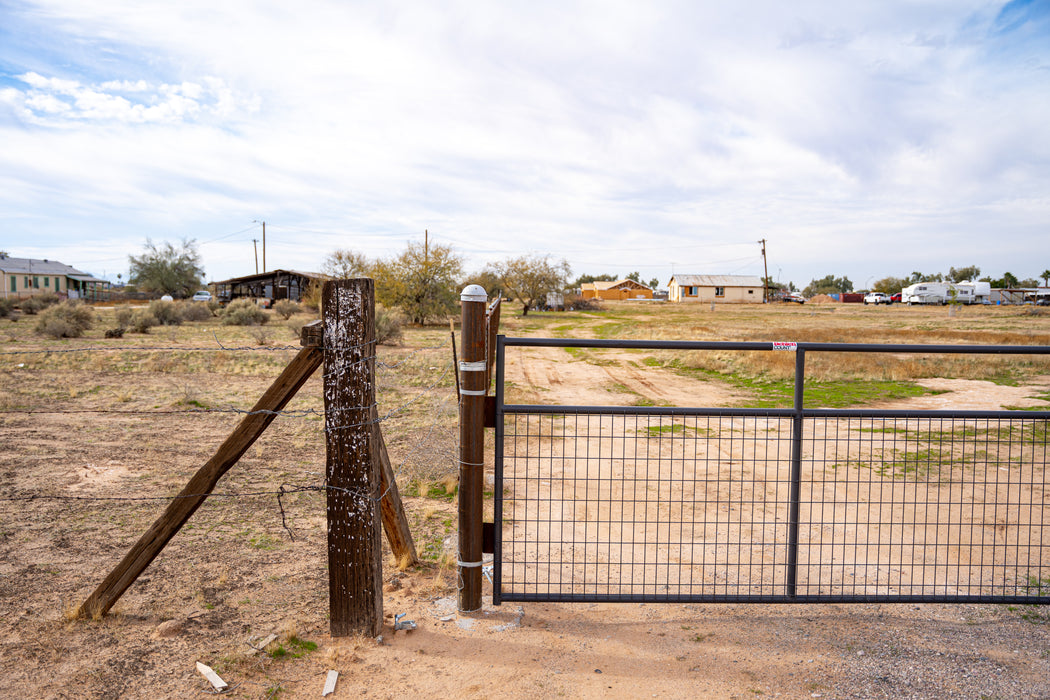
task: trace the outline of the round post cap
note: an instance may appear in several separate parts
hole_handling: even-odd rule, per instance
[[[460,297],[462,302],[487,302],[488,299],[486,290],[482,286],[475,284],[467,285],[462,291]]]

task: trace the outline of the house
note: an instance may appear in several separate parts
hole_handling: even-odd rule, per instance
[[[621,300],[634,299],[653,299],[653,290],[649,287],[629,279],[622,279],[617,281],[599,281],[581,284],[581,296],[585,299]]]
[[[763,304],[764,286],[762,280],[755,276],[729,275],[677,275],[672,277],[668,284],[670,301],[675,302],[751,303]]]
[[[0,253],[0,297],[24,298],[49,292],[64,298],[74,299],[78,298],[94,301],[104,300],[108,298],[110,282],[93,276],[70,266],[53,260],[9,257],[6,253]]]
[[[323,282],[325,278],[321,273],[287,270],[274,270],[267,272],[230,279],[214,283],[217,298],[224,303],[239,298],[250,298],[265,301],[266,306],[277,300],[286,299],[297,302],[302,299],[311,284]]]

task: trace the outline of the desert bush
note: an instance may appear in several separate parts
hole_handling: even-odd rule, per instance
[[[209,320],[213,316],[212,312],[208,307],[207,303],[203,302],[180,301],[176,304],[178,308],[179,315],[183,321],[196,322]]]
[[[149,309],[136,309],[133,313],[130,319],[130,326],[133,331],[139,333],[149,333],[151,328],[160,324],[157,319]]]
[[[124,329],[131,327],[134,310],[128,306],[123,306],[116,308],[114,316],[117,326]]]
[[[23,313],[31,315],[35,315],[45,309],[60,303],[60,298],[56,295],[50,292],[45,292],[34,296],[20,302],[19,306]]]
[[[223,325],[238,325],[245,326],[262,325],[268,322],[269,318],[265,312],[252,301],[248,299],[240,299],[230,303],[226,308],[222,318]]]
[[[70,300],[60,304],[51,306],[41,312],[35,330],[40,333],[56,338],[73,338],[82,336],[84,331],[89,329],[94,325],[95,315],[92,309],[78,300]]]
[[[107,329],[104,334],[106,339],[118,338],[122,338],[124,334],[126,329],[123,327],[116,327],[118,328]]]
[[[323,282],[322,280],[312,280],[307,287],[305,291],[301,294],[300,303],[302,307],[314,311],[318,311],[320,307]]]
[[[160,300],[152,300],[149,305],[149,311],[157,321],[159,325],[172,326],[181,325],[183,319],[179,307],[174,301]]]
[[[262,326],[256,326],[250,329],[249,333],[256,343],[258,345],[262,346],[269,345],[272,339],[272,334],[269,329]]]
[[[592,298],[588,299],[581,296],[566,296],[565,301],[565,307],[570,310],[581,311],[598,311],[602,309],[599,299]]]
[[[273,309],[279,316],[286,320],[290,318],[292,315],[301,311],[299,304],[287,299],[281,299],[274,304]]]
[[[404,324],[404,318],[398,311],[387,309],[381,305],[377,305],[375,312],[375,330],[377,342],[381,344],[394,345],[400,343],[402,336],[402,328]]]
[[[222,304],[217,299],[213,298],[207,302],[204,302],[206,306],[213,316],[218,315],[222,308]]]
[[[0,298],[0,318],[6,318],[12,315],[15,305],[14,300],[7,298]]]

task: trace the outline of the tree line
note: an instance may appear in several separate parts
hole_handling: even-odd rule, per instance
[[[386,258],[371,259],[353,250],[337,250],[324,257],[321,273],[329,278],[371,277],[375,282],[377,301],[385,306],[398,308],[414,323],[423,324],[456,313],[459,291],[468,284],[479,284],[491,294],[497,291],[521,303],[523,316],[544,301],[548,292],[578,289],[585,283],[622,279],[611,274],[581,275],[570,281],[571,269],[567,261],[554,259],[548,255],[527,255],[508,258],[488,264],[480,270],[465,275],[463,259],[451,246],[428,242],[410,242],[402,253]],[[142,255],[130,255],[130,283],[144,291],[186,298],[202,287],[204,272],[195,241],[185,239],[178,245],[167,243],[157,245],[148,239]],[[1037,287],[1040,283],[1034,278],[1020,279],[1008,271],[1000,278],[980,277],[980,267],[972,265],[958,268],[951,267],[947,273],[928,274],[916,271],[904,277],[889,276],[876,281],[870,290],[893,294],[912,284],[923,282],[959,282],[976,280],[989,282],[992,288]],[[812,280],[801,292],[806,296],[853,292],[855,284],[847,277],[831,275]],[[779,284],[766,277],[765,282],[770,289],[796,291],[793,283]],[[644,284],[638,271],[627,274],[625,278]],[[1050,284],[1049,268],[1039,275],[1045,285]],[[647,285],[653,288],[660,284],[655,277]]]
[[[1035,278],[1020,279],[1009,271],[1005,272],[1002,277],[980,276],[981,270],[976,264],[959,268],[951,267],[947,273],[936,273],[928,274],[916,271],[902,277],[888,276],[874,282],[869,291],[883,292],[891,295],[899,293],[906,287],[922,282],[944,282],[959,283],[969,281],[977,281],[988,282],[992,288],[1027,288],[1040,286],[1039,280]],[[854,284],[847,276],[839,277],[830,274],[822,278],[813,280],[801,291],[804,296],[810,297],[820,294],[847,293],[854,291]],[[1044,286],[1050,285],[1050,268],[1039,274]],[[783,286],[770,284],[771,287]]]

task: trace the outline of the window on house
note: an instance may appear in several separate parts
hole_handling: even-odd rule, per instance
[[[61,290],[60,289],[60,280],[61,278],[56,276],[54,280],[55,282],[54,288],[56,292]]]
[[[50,277],[44,277],[44,286],[46,287],[50,287]]]
[[[11,286],[11,290],[9,290],[13,293],[17,291],[17,278],[13,276],[10,278]]]
[[[30,288],[30,280],[28,276],[24,276],[24,281],[23,288],[26,289]]]
[[[715,296],[718,297],[724,297],[725,295],[725,288],[723,287],[717,287],[716,285],[715,290]]]
[[[33,278],[33,288],[38,289],[40,288],[39,279],[36,275]]]
[[[754,290],[750,289],[748,290],[748,294],[753,294],[754,292]]]
[[[692,287],[689,287],[689,295],[692,296],[697,296],[698,294],[698,287],[694,286],[690,286]]]

